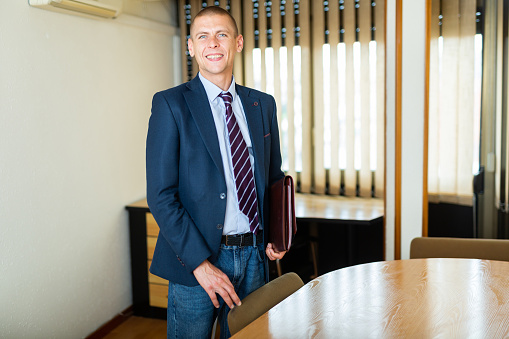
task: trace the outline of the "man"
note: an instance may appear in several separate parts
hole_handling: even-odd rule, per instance
[[[160,228],[160,232],[150,270],[154,274],[169,280],[168,303],[168,338],[179,337],[209,338],[214,320],[218,315],[223,339],[229,336],[226,317],[228,310],[241,303],[241,299],[265,283],[268,277],[266,256],[271,260],[283,258],[285,252],[278,253],[267,240],[268,228],[268,190],[270,185],[283,177],[275,102],[272,96],[235,84],[232,73],[235,54],[242,51],[243,39],[234,20],[228,12],[218,7],[206,7],[192,21],[188,50],[198,63],[199,73],[192,81],[154,95],[147,139],[147,197],[149,206]]]

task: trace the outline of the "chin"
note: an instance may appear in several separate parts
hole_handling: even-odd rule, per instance
[[[226,69],[224,68],[216,68],[212,69],[210,68],[206,71],[209,73],[214,75],[218,75],[224,73]]]

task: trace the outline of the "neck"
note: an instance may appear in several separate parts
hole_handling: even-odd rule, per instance
[[[226,91],[229,89],[232,82],[232,73],[229,73],[229,75],[219,74],[211,74],[206,72],[202,72],[200,69],[200,73],[203,77],[211,82],[217,86],[224,91]]]

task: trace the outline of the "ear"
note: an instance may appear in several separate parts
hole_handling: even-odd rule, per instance
[[[191,57],[194,57],[195,53],[194,52],[192,39],[190,37],[187,42],[189,52]]]
[[[243,36],[239,34],[236,39],[236,50],[237,52],[241,52],[243,49]]]

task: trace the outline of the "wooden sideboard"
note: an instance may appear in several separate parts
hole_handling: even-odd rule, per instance
[[[375,199],[336,197],[322,195],[296,194],[296,215],[299,229],[297,235],[304,238],[310,234],[319,238],[319,254],[321,268],[318,273],[322,274],[341,267],[367,262],[383,260],[383,200]],[[148,207],[146,198],[126,206],[129,216],[132,285],[133,295],[133,310],[135,315],[165,319],[166,315],[168,282],[151,274],[149,270],[156,242],[159,229]],[[300,263],[302,259],[298,251],[289,251],[283,262],[287,264],[288,270],[297,271],[298,267],[291,263]],[[358,239],[365,244],[364,248],[360,248]],[[344,256],[344,262],[340,261],[340,256]],[[344,247],[345,251],[340,252]]]
[[[130,243],[131,253],[131,268],[133,299],[133,309],[134,315],[157,318],[166,319],[166,314],[168,286],[168,281],[158,277],[150,273],[149,269],[159,231],[157,224],[148,207],[146,199],[144,199],[126,206],[129,213]]]

